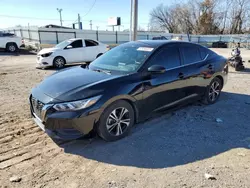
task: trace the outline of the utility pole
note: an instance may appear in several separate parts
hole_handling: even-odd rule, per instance
[[[90,20],[90,30],[92,30],[92,20]]]
[[[78,26],[79,30],[82,29],[81,26],[81,18],[79,13],[78,16]]]
[[[63,9],[61,9],[57,8],[58,13],[59,11],[60,17],[60,23],[62,27],[62,17],[61,13]]]
[[[138,0],[131,0],[131,17],[130,32],[131,39],[129,40],[135,41],[137,39],[137,35],[138,19]]]
[[[99,27],[100,26],[96,26],[97,32],[99,28]]]

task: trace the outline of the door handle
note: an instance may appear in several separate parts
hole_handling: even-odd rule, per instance
[[[178,76],[181,80],[182,79],[184,78],[184,74],[183,73],[179,73]]]

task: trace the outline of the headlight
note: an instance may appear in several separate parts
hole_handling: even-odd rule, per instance
[[[94,104],[99,100],[101,96],[98,96],[94,97],[87,99],[76,101],[64,103],[59,103],[54,105],[53,108],[58,111],[74,111],[86,108]]]
[[[40,56],[44,57],[48,57],[54,52],[51,52],[43,54]]]

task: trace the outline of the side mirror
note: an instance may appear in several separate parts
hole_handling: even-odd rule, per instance
[[[72,47],[73,46],[69,45],[65,48],[68,49],[72,49]]]
[[[165,67],[158,65],[152,65],[152,66],[148,68],[148,72],[155,74],[161,74],[166,72],[166,71]]]

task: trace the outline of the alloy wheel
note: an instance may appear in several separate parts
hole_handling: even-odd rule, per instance
[[[16,48],[14,45],[10,45],[8,49],[9,49],[10,52],[15,52]]]
[[[56,67],[61,68],[64,66],[64,60],[61,58],[57,58],[55,62]]]
[[[220,93],[220,83],[216,81],[214,81],[211,85],[209,92],[209,99],[213,102],[214,101],[219,97]]]
[[[119,108],[114,109],[110,114],[107,119],[106,123],[106,127],[109,133],[114,136],[118,136],[123,134],[126,129],[127,129],[130,124],[131,120],[130,118],[128,109],[127,109],[123,107],[119,107]]]

